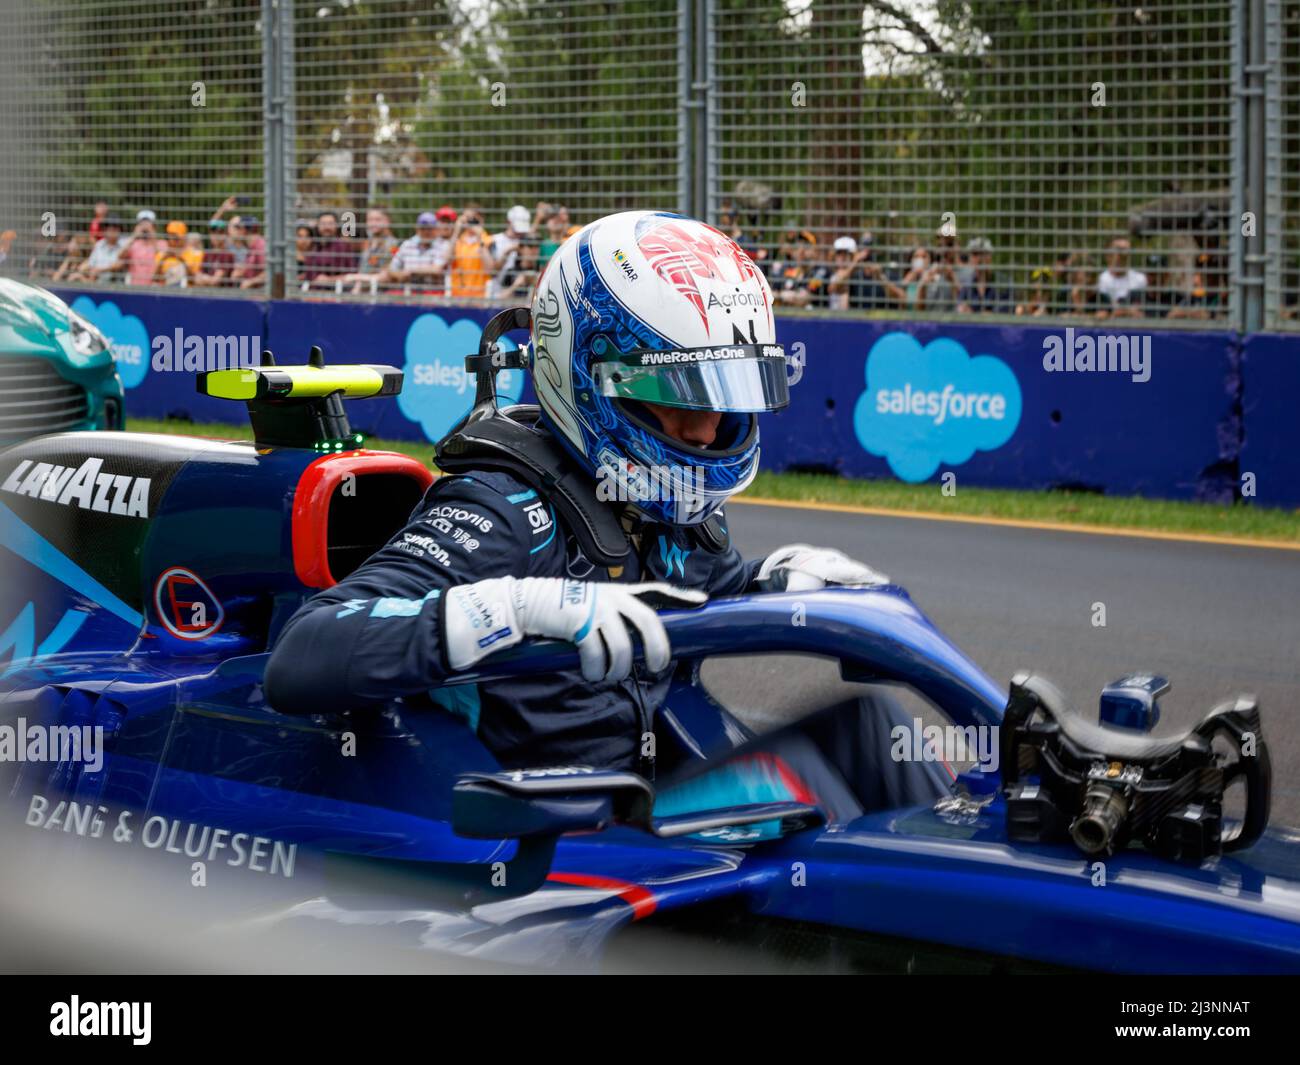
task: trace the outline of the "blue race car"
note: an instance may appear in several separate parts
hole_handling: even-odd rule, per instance
[[[998,761],[956,775],[951,792],[934,805],[875,809],[842,824],[793,791],[710,804],[707,786],[664,798],[641,776],[568,765],[503,772],[459,716],[404,709],[290,718],[266,703],[261,684],[270,644],[305,597],[350,573],[402,526],[433,476],[411,457],[361,448],[344,417],[342,398],[396,394],[402,375],[386,366],[324,367],[316,352],[310,366],[209,373],[199,388],[249,404],[256,443],[125,433],[57,433],[0,451],[0,672],[0,762],[13,832],[85,848],[130,847],[282,875],[274,921],[330,930],[384,925],[409,948],[531,966],[595,961],[657,932],[754,949],[777,962],[821,956],[858,971],[950,970],[1300,973],[1300,834],[1267,826],[1271,772],[1258,707],[1246,696],[1222,705],[1186,734],[1153,738],[1161,678],[1131,675],[1102,692],[1101,724],[1074,711],[1042,677],[1021,673],[1004,689],[962,654],[897,586],[740,597],[663,615],[675,653],[675,677],[655,729],[662,759],[699,770],[696,781],[731,771],[728,756],[751,732],[703,686],[701,662],[736,652],[735,633],[745,633],[744,654],[809,654],[835,660],[845,681],[907,686],[947,718],[948,736],[995,735]],[[493,657],[456,683],[576,668],[574,648],[539,641]]]

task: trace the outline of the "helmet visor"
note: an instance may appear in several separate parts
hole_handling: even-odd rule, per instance
[[[636,351],[592,364],[593,380],[601,395],[673,407],[728,412],[761,412],[784,408],[789,402],[786,356],[780,344],[738,344],[713,347]]]

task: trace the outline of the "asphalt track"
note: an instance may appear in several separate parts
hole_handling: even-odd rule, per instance
[[[886,573],[905,587],[930,618],[995,680],[1005,684],[1016,670],[1030,667],[1053,679],[1077,708],[1093,714],[1102,685],[1132,670],[1151,670],[1172,680],[1156,735],[1167,734],[1193,725],[1222,699],[1245,690],[1259,696],[1274,772],[1273,823],[1300,825],[1300,553],[1285,550],[986,525],[745,504],[728,508],[733,540],[747,557],[760,557],[784,543],[803,542],[836,547]],[[792,702],[836,683],[834,669],[814,659],[728,659],[709,664],[704,675],[709,686],[752,723],[774,723]],[[1105,606],[1105,626],[1093,625],[1097,603]]]

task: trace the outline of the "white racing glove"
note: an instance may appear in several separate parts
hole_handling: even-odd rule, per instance
[[[444,645],[447,662],[454,671],[465,670],[489,654],[517,644],[526,637],[549,637],[574,643],[578,647],[583,676],[590,682],[622,680],[632,668],[632,649],[628,621],[640,632],[648,668],[657,673],[668,667],[671,651],[666,630],[654,610],[638,597],[654,599],[660,606],[697,607],[708,599],[703,592],[676,588],[664,583],[620,584],[552,578],[518,578],[502,577],[454,587],[447,592],[444,607]]]
[[[780,547],[765,559],[757,575],[758,586],[765,591],[791,591],[796,592],[816,590],[832,585],[855,587],[871,587],[889,583],[889,578],[865,565],[849,558],[838,550],[813,547],[802,543]]]

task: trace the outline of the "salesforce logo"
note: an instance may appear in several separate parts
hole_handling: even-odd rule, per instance
[[[894,332],[881,337],[870,350],[865,365],[866,389],[856,402],[853,428],[860,444],[868,453],[885,458],[894,474],[906,482],[920,482],[932,476],[941,465],[959,465],[968,461],[976,450],[991,451],[1008,442],[1021,418],[1022,398],[1017,379],[1005,362],[991,355],[970,356],[961,343],[943,337],[923,347],[909,334]]]
[[[471,319],[460,319],[450,325],[438,314],[424,313],[412,322],[405,340],[404,388],[398,397],[399,408],[407,418],[420,424],[427,438],[432,441],[438,440],[472,407],[475,391],[475,378],[464,369],[465,356],[477,353],[481,328]],[[524,376],[520,370],[503,370],[496,375],[497,393],[503,404],[517,402],[523,390]],[[513,350],[518,346],[507,337],[498,342],[503,350]]]
[[[149,334],[141,320],[136,316],[123,314],[117,305],[110,300],[98,305],[87,296],[80,296],[71,305],[71,309],[85,317],[103,332],[109,340],[117,371],[125,388],[133,388],[142,383],[148,369],[150,347]]]

